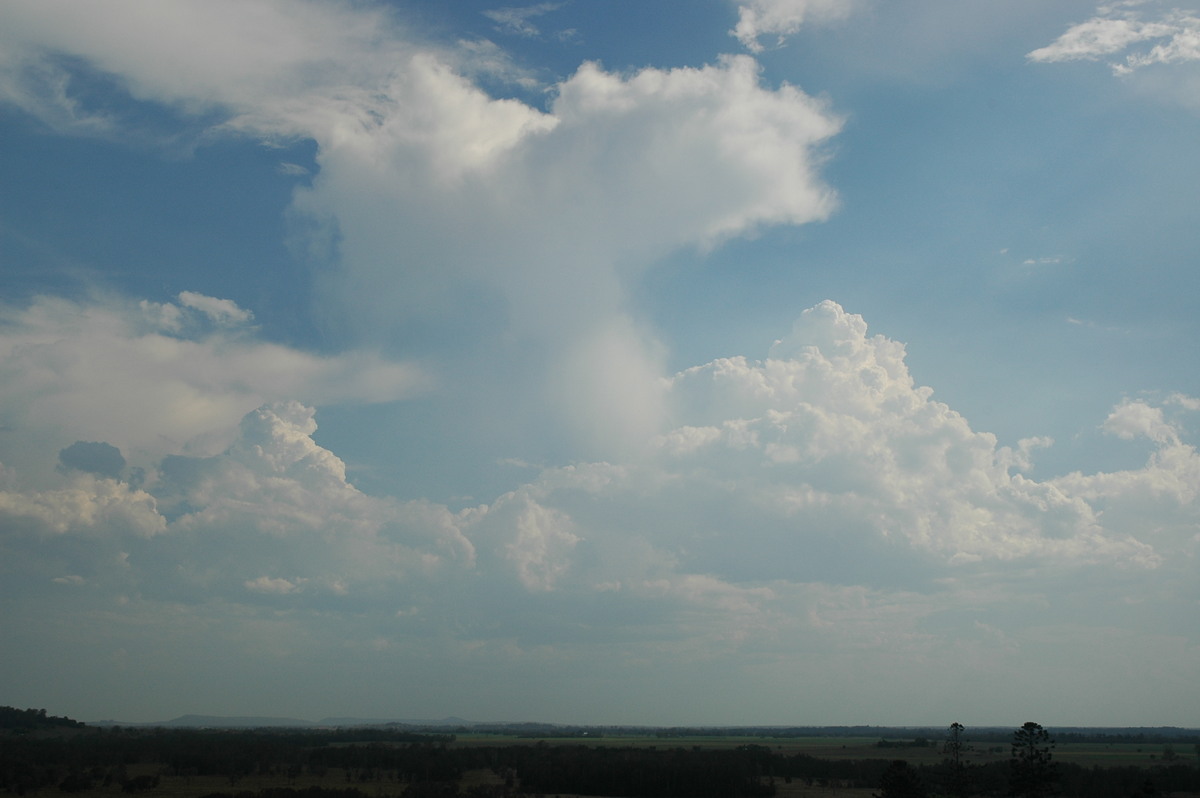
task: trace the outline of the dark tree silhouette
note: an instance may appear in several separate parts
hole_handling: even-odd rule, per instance
[[[963,758],[966,749],[965,734],[965,726],[955,721],[949,728],[943,750],[946,760],[945,764],[948,770],[946,778],[946,786],[949,794],[958,798],[962,798],[968,794],[966,773]]]
[[[883,774],[880,781],[881,792],[874,795],[874,798],[926,798],[927,793],[916,771],[910,767],[905,760],[894,760]]]
[[[1040,798],[1054,793],[1057,786],[1057,773],[1052,761],[1054,742],[1047,731],[1039,723],[1027,722],[1014,732],[1011,746],[1009,795],[1027,798]]]

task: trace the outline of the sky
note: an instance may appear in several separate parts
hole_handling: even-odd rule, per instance
[[[187,713],[661,725],[1200,725],[1200,346],[1200,156],[1200,4],[1194,0],[655,0],[564,0],[523,6],[406,0],[0,0],[0,702],[90,720],[157,721]]]

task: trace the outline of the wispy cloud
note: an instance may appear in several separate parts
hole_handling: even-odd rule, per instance
[[[1028,53],[1027,58],[1032,61],[1049,63],[1078,60],[1097,60],[1125,53],[1124,59],[1109,61],[1114,74],[1123,75],[1153,64],[1168,64],[1200,60],[1200,18],[1193,12],[1176,8],[1161,11],[1149,20],[1139,8],[1145,3],[1118,3],[1099,6],[1096,17],[1072,26],[1053,43]],[[1141,44],[1150,45],[1134,49]]]
[[[559,9],[563,3],[548,2],[522,7],[505,7],[482,11],[484,15],[496,23],[496,29],[502,33],[526,37],[535,37],[540,35],[541,31],[533,24],[532,20]]]

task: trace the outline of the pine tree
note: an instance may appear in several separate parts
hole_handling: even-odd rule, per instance
[[[945,763],[948,770],[946,782],[948,794],[958,798],[962,798],[968,794],[965,767],[963,756],[966,750],[965,733],[965,726],[955,721],[949,728],[943,750],[946,757]]]
[[[1038,723],[1028,722],[1014,732],[1011,748],[1009,794],[1026,798],[1040,798],[1054,793],[1058,776],[1052,761],[1054,742],[1047,731]]]

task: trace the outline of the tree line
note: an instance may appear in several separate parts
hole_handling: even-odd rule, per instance
[[[371,793],[410,798],[509,798],[568,794],[644,798],[771,798],[782,784],[798,780],[810,785],[874,788],[880,798],[1061,795],[1100,798],[1200,791],[1200,770],[1190,761],[1163,761],[1154,767],[1085,767],[1055,760],[1053,736],[1037,723],[1028,723],[1011,733],[1009,761],[970,763],[968,731],[956,722],[947,729],[940,763],[913,765],[900,758],[824,759],[804,754],[788,754],[765,745],[747,744],[728,749],[661,745],[651,747],[542,742],[500,745],[455,745],[454,735],[420,734],[396,728],[219,730],[90,728],[69,719],[50,718],[42,711],[0,709],[0,791],[10,794],[143,792],[149,798],[169,781],[218,775],[230,790],[207,798],[365,798],[364,785],[372,785]],[[489,783],[461,787],[463,775],[476,770],[497,774]],[[292,786],[248,791],[254,777],[268,777]],[[304,779],[322,779],[324,787],[307,786]],[[33,733],[56,728],[70,730],[59,734]],[[342,786],[330,788],[331,774]]]

